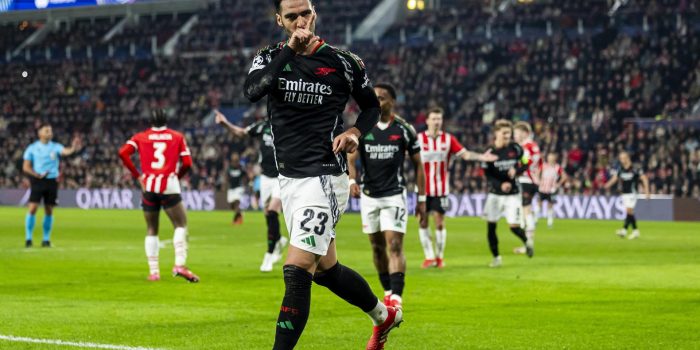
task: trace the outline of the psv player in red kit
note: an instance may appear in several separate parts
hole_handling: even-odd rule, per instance
[[[530,125],[526,122],[521,121],[514,124],[513,138],[522,148],[525,156],[528,160],[527,167],[524,173],[517,179],[521,187],[524,227],[527,238],[534,242],[535,229],[536,225],[536,218],[532,208],[533,197],[538,193],[538,188],[540,181],[540,172],[542,165],[541,153],[538,145],[533,138],[534,134]],[[526,254],[526,246],[515,248],[514,253]]]
[[[419,198],[426,200],[426,207],[427,213],[433,212],[435,223],[435,250],[434,250],[429,228],[428,215],[424,215],[419,222],[419,236],[426,257],[421,268],[437,267],[444,268],[444,254],[447,234],[444,222],[445,209],[447,205],[449,190],[449,168],[450,162],[454,157],[469,161],[494,162],[498,157],[489,153],[481,154],[470,151],[463,147],[453,135],[442,131],[443,117],[444,112],[442,108],[437,107],[430,110],[426,121],[427,130],[417,135],[421,148],[421,156],[424,168],[426,182],[425,186],[427,198]]]
[[[147,235],[145,239],[145,248],[150,271],[149,280],[154,281],[160,280],[160,273],[158,260],[159,250],[158,229],[160,208],[165,211],[174,227],[173,243],[175,251],[175,265],[172,270],[173,276],[180,276],[191,282],[198,282],[199,278],[186,267],[187,251],[187,225],[185,208],[182,202],[179,180],[192,166],[191,156],[183,135],[166,127],[166,117],[163,109],[157,109],[152,112],[151,122],[152,128],[135,135],[123,145],[119,152],[119,156],[134,178],[138,180],[143,192],[142,205],[147,226]],[[131,159],[131,155],[139,151],[142,172],[140,175]],[[178,171],[178,162],[182,161]]]

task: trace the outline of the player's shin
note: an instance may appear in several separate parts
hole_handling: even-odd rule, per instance
[[[424,251],[425,259],[430,260],[435,260],[435,254],[434,252],[429,228],[419,228],[419,233],[420,241]]]
[[[174,232],[173,243],[175,251],[175,265],[179,267],[186,265],[187,255],[187,232],[186,228],[182,227],[177,227]]]
[[[512,233],[518,237],[523,243],[526,243],[528,239],[523,229],[520,226],[510,227]]]
[[[267,229],[268,247],[267,252],[271,254],[274,252],[276,244],[280,239],[281,235],[280,234],[280,228],[278,216],[278,213],[274,211],[269,211],[266,215]]]
[[[34,215],[27,213],[25,219],[25,237],[27,241],[31,241],[32,240],[33,232],[35,226],[36,220],[36,215]]]
[[[630,224],[631,224],[633,230],[635,230],[637,229],[637,225],[636,218],[634,215],[635,214],[629,214],[628,216],[630,220]]]
[[[158,236],[153,236],[147,235],[145,239],[145,250],[147,258],[149,269],[150,275],[159,275],[159,241]]]
[[[490,221],[487,225],[488,231],[488,237],[489,247],[493,257],[497,257],[500,256],[498,244],[499,244],[498,238],[496,232],[496,223],[491,223]]]
[[[525,217],[525,229],[526,237],[529,239],[534,239],[536,222],[535,215],[534,213],[531,209]]]
[[[325,287],[349,303],[361,309],[368,314],[373,321],[375,325],[382,324],[388,315],[386,306],[377,299],[365,279],[352,269],[338,263],[326,271],[316,273],[313,279],[317,284]]]
[[[50,241],[50,237],[52,230],[54,219],[52,215],[45,215],[43,222],[43,241],[46,242]]]
[[[299,267],[292,265],[285,265],[283,268],[285,287],[285,293],[280,310],[277,322],[275,341],[273,348],[274,350],[293,349],[297,343],[305,327],[309,316],[310,306],[312,275],[307,271]]]
[[[444,258],[444,254],[446,243],[446,237],[447,233],[445,228],[438,230],[435,231],[436,239],[436,255],[438,259],[442,259]]]
[[[392,287],[391,280],[390,276],[388,272],[380,272],[379,275],[379,279],[384,291],[385,295],[385,297],[392,294]]]

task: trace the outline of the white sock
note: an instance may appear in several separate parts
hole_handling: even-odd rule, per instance
[[[367,314],[372,320],[375,326],[381,325],[387,319],[388,315],[388,311],[386,307],[381,301],[377,300],[377,305],[371,311],[367,312]]]
[[[419,235],[422,246],[425,254],[425,258],[430,260],[435,259],[435,254],[433,250],[432,242],[429,228],[419,228]]]
[[[446,243],[446,229],[444,228],[441,230],[436,230],[435,234],[436,236],[436,248],[437,254],[436,254],[439,259],[442,259],[444,256],[445,247]]]
[[[554,211],[552,210],[548,210],[547,215],[547,216],[549,220],[553,220],[554,216]]]
[[[149,268],[150,274],[159,274],[159,263],[158,259],[159,253],[159,241],[158,236],[153,236],[147,235],[145,238],[145,250],[147,257]]]
[[[388,296],[392,295],[392,291],[390,290],[386,291],[384,291],[384,295],[387,296]]]
[[[173,239],[173,243],[175,251],[175,266],[185,266],[187,257],[187,232],[186,228],[182,227],[175,228]]]
[[[535,219],[534,215],[531,211],[525,218],[525,232],[528,239],[533,239],[534,237],[535,225]]]

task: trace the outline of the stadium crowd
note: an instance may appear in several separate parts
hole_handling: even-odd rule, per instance
[[[442,105],[448,112],[447,130],[454,133],[469,149],[484,150],[489,143],[489,122],[496,118],[531,121],[543,152],[557,152],[571,178],[564,193],[600,193],[619,150],[629,150],[650,178],[653,193],[700,197],[700,136],[697,128],[660,123],[648,128],[630,118],[683,119],[700,98],[700,42],[697,29],[687,22],[678,29],[674,14],[697,19],[698,10],[692,2],[679,9],[679,1],[631,1],[620,18],[628,23],[619,30],[608,26],[606,7],[597,5],[587,9],[570,2],[560,5],[547,4],[541,11],[518,6],[495,17],[483,16],[484,8],[443,0],[443,10],[410,16],[392,27],[381,44],[360,43],[350,48],[365,59],[374,82],[390,82],[397,87],[400,114],[422,130],[429,105]],[[185,131],[196,164],[185,182],[188,188],[200,189],[223,188],[229,152],[241,152],[250,178],[257,174],[257,140],[236,140],[212,123],[211,110],[223,106],[248,107],[240,91],[254,48],[280,34],[265,6],[240,6],[251,0],[231,0],[212,5],[217,11],[200,12],[198,25],[180,39],[177,56],[119,57],[97,60],[83,59],[3,63],[0,72],[0,147],[9,151],[0,153],[0,187],[21,187],[29,184],[21,173],[22,152],[35,138],[35,128],[41,120],[52,122],[57,141],[67,144],[72,135],[81,135],[86,148],[62,164],[61,188],[135,186],[117,157],[117,149],[134,133],[144,128],[149,109],[163,106],[171,116],[171,127]],[[587,26],[600,26],[602,31],[573,36],[561,31],[490,40],[454,39],[456,20],[474,17],[465,33],[478,33],[488,23],[501,28],[511,27],[515,19],[534,28],[542,28],[547,20],[558,19],[557,28],[575,27],[575,18],[584,18]],[[334,0],[317,5],[329,42],[343,44],[347,25],[356,26],[370,11],[374,2]],[[192,15],[145,17],[137,26],[113,37],[113,44],[150,46],[150,37],[157,37],[158,47]],[[113,19],[60,28],[64,42],[50,39],[61,35],[54,34],[36,48],[59,47],[69,42],[81,47],[102,37]],[[456,161],[451,170],[453,191],[481,192],[486,189],[480,165]],[[436,40],[400,45],[398,34],[402,29],[414,38],[424,34],[427,25],[438,27]],[[264,104],[249,106],[241,123],[248,124],[265,115]],[[650,17],[646,33],[639,20],[641,12]],[[221,55],[188,55],[184,53],[226,51]],[[19,42],[4,39],[3,50]],[[656,5],[656,12],[642,11]],[[87,31],[90,23],[101,25]],[[355,108],[350,104],[347,113],[352,114]]]

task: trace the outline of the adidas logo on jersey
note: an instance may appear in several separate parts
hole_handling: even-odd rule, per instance
[[[314,236],[311,236],[301,239],[301,242],[306,244],[312,247],[316,247],[315,239]]]
[[[370,133],[365,136],[365,140],[370,141],[374,141],[375,139],[372,133]]]

